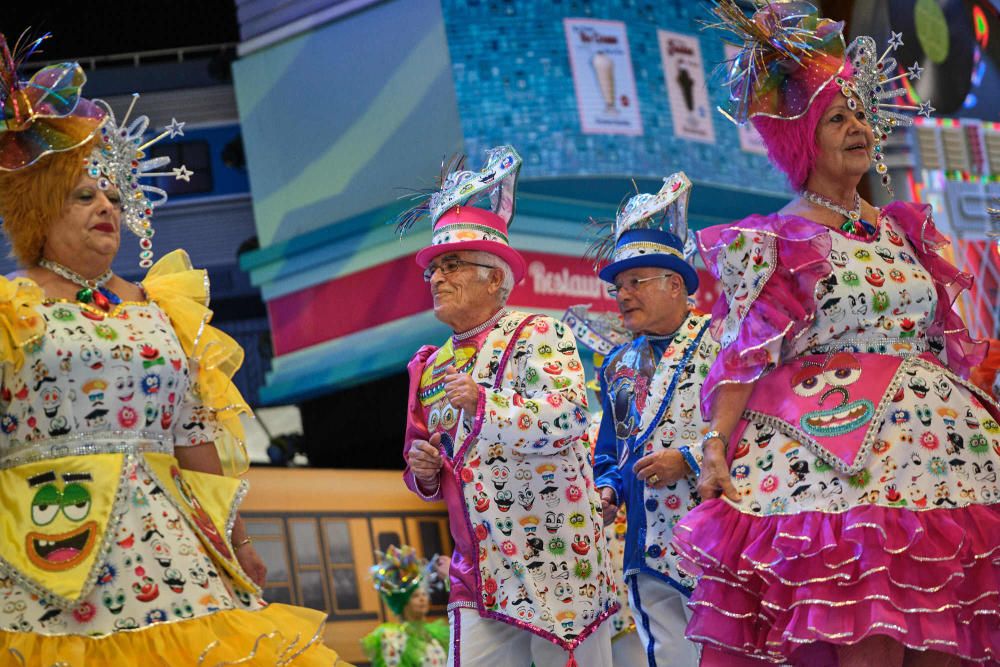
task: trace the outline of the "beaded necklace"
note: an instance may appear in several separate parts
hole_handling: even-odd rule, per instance
[[[853,210],[846,209],[830,199],[809,190],[804,190],[799,194],[807,201],[842,215],[845,219],[840,228],[844,232],[860,236],[873,236],[876,230],[875,226],[861,218],[861,212],[862,208],[860,196],[856,191],[854,197],[854,206]]]
[[[67,280],[82,287],[76,294],[76,300],[85,304],[91,303],[106,311],[110,310],[111,306],[120,304],[122,300],[118,295],[105,286],[113,276],[113,272],[109,269],[96,278],[89,280],[65,266],[51,260],[43,258],[39,261],[38,265]]]

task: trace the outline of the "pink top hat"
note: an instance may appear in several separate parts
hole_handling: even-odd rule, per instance
[[[520,253],[509,245],[507,224],[499,215],[487,210],[471,206],[455,206],[441,215],[434,226],[431,245],[419,251],[416,256],[416,262],[422,268],[426,268],[435,257],[454,251],[472,251],[479,250],[491,253],[501,258],[511,267],[516,284],[523,278],[526,268],[525,260]]]

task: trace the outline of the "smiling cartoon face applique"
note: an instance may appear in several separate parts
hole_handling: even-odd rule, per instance
[[[65,604],[86,595],[91,573],[98,567],[101,548],[113,517],[118,516],[114,509],[124,457],[118,454],[102,454],[76,458],[63,458],[26,464],[0,471],[0,501],[7,510],[0,518],[2,534],[21,536],[16,540],[0,540],[0,556],[9,566]]]
[[[26,553],[30,561],[41,569],[56,572],[71,569],[84,560],[94,549],[98,526],[96,521],[87,521],[93,501],[89,489],[93,482],[93,476],[90,472],[66,473],[61,474],[62,488],[58,485],[55,472],[50,470],[28,479],[29,487],[37,489],[31,502],[31,518],[37,529],[28,533],[26,537]]]
[[[861,364],[857,356],[851,353],[843,352],[834,355],[821,364],[817,363],[804,365],[791,379],[791,389],[797,395],[804,398],[818,397],[816,409],[803,413],[799,423],[805,432],[817,437],[838,436],[861,428],[870,422],[875,410],[873,401],[866,398],[851,399],[850,388],[860,379],[862,372]]]
[[[786,363],[760,379],[747,408],[756,423],[769,424],[789,437],[799,440],[828,464],[845,473],[852,474],[863,467],[871,451],[877,426],[882,419],[888,402],[881,401],[886,393],[897,391],[905,373],[900,374],[902,358],[867,353],[840,352],[826,355],[807,355]],[[776,402],[773,396],[783,396],[782,400]],[[739,442],[739,433],[734,433],[734,440]]]

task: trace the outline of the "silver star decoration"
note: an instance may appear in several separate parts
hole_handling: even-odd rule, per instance
[[[182,180],[186,182],[190,182],[190,177],[194,173],[187,169],[185,165],[180,166],[172,169],[172,174],[176,180]]]
[[[894,50],[897,49],[903,45],[902,33],[898,33],[890,30],[891,36],[888,43],[889,48]]]
[[[931,114],[935,112],[935,108],[931,106],[930,100],[928,100],[920,103],[919,108],[918,114],[923,116],[929,118]]]
[[[177,136],[184,136],[183,128],[186,123],[184,122],[179,122],[173,117],[170,124],[164,128],[169,134],[169,138],[174,138]]]
[[[915,62],[912,66],[907,69],[908,75],[910,79],[919,80],[923,72],[923,68],[919,64],[919,62]]]

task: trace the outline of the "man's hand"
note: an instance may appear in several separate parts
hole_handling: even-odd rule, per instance
[[[691,473],[691,469],[681,453],[674,449],[664,449],[645,456],[634,464],[633,471],[638,479],[654,489],[660,489],[676,482],[683,477]]]
[[[602,503],[602,508],[603,522],[605,526],[609,525],[614,522],[617,514],[618,508],[615,503],[616,497],[615,491],[610,487],[601,487],[599,490]]]
[[[455,407],[463,410],[470,418],[475,416],[479,401],[479,387],[470,375],[456,371],[452,365],[445,368],[445,393],[448,400]]]
[[[443,465],[443,459],[438,448],[441,438],[441,433],[435,433],[430,436],[430,440],[413,440],[407,454],[407,460],[414,477],[426,487],[432,487],[436,485],[440,471]]]
[[[697,490],[703,501],[723,495],[734,502],[739,502],[741,497],[732,482],[729,468],[726,458],[724,443],[718,439],[711,439],[703,444],[703,459],[701,467],[701,472],[697,486]]]

